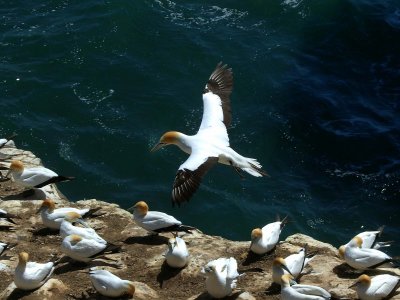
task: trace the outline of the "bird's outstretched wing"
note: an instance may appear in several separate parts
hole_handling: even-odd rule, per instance
[[[217,128],[222,126],[225,129],[231,125],[231,115],[230,94],[232,93],[233,85],[233,74],[231,68],[221,62],[220,61],[210,76],[203,92],[203,116],[199,131],[210,127]]]
[[[172,193],[172,198],[173,204],[177,204],[179,205],[183,202],[188,201],[198,188],[201,182],[202,178],[205,174],[212,166],[218,162],[218,157],[208,157],[203,154],[199,152],[193,152],[189,157],[179,168],[174,181]]]

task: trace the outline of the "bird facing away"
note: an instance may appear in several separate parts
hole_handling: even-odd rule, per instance
[[[21,252],[19,255],[19,261],[17,266],[15,270],[14,281],[15,285],[20,289],[25,290],[32,290],[37,288],[43,285],[48,279],[52,274],[54,270],[54,263],[52,262],[44,263],[28,262],[30,256],[25,252]]]
[[[74,234],[68,236],[63,239],[61,246],[61,251],[68,256],[73,259],[77,261],[86,262],[86,263],[96,258],[100,258],[105,254],[110,252],[113,253],[119,251],[121,247],[111,244],[106,244],[100,243],[93,239],[88,239]]]
[[[240,276],[237,270],[237,261],[232,257],[228,258],[220,258],[216,260],[210,261],[206,266],[202,268],[201,272],[206,278],[206,287],[207,291],[212,297],[217,298],[223,298],[231,294],[233,289],[236,287],[237,279]]]
[[[191,234],[190,230],[197,229],[190,226],[184,225],[178,220],[172,216],[162,212],[154,211],[149,211],[149,208],[146,202],[142,201],[139,201],[132,207],[127,210],[133,211],[133,219],[137,225],[143,228],[149,232],[153,234],[157,234],[163,232],[173,232],[184,231]]]
[[[293,278],[290,274],[286,274],[281,277],[281,300],[321,300],[331,299],[331,294],[322,288],[315,286],[311,285],[295,284],[291,286],[291,282]]]
[[[356,289],[359,299],[364,300],[375,300],[386,299],[390,295],[391,295],[399,288],[400,282],[400,277],[387,274],[378,275],[371,278],[371,277],[363,273],[351,287],[356,287]]]
[[[74,212],[68,212],[65,217],[61,224],[60,229],[60,235],[62,239],[69,235],[75,234],[85,238],[97,240],[96,241],[103,244],[107,244],[107,241],[100,237],[93,228],[90,227],[81,217],[78,213]],[[73,226],[73,223],[78,223],[83,225],[84,227]]]
[[[189,200],[198,188],[201,182],[202,178],[211,167],[218,163],[232,166],[238,173],[242,170],[256,177],[266,176],[267,174],[256,159],[245,157],[239,154],[230,147],[229,139],[227,129],[230,125],[231,121],[231,107],[229,98],[233,87],[233,75],[232,70],[220,62],[212,73],[207,82],[203,92],[203,115],[200,127],[198,131],[195,135],[188,135],[174,131],[170,131],[165,133],[151,151],[155,151],[167,145],[173,144],[179,147],[181,150],[190,155],[188,159],[179,167],[173,184],[172,197],[173,204],[180,204]]]
[[[11,174],[15,182],[20,185],[25,187],[34,188],[40,188],[49,184],[64,181],[74,180],[74,177],[68,177],[60,175],[49,169],[42,167],[24,168],[24,164],[18,160],[13,160],[10,165],[9,170],[6,176],[7,178]]]
[[[338,255],[343,256],[347,264],[354,268],[359,270],[372,269],[380,267],[393,267],[393,258],[381,251],[376,249],[361,248],[363,241],[358,235],[350,241],[344,249],[339,249],[339,252],[345,251]]]
[[[0,209],[0,219],[4,219],[11,223],[16,224],[14,220],[12,219],[20,219],[20,217],[16,215],[8,213],[8,212],[2,209]]]
[[[133,282],[127,280],[123,280],[110,272],[105,270],[90,269],[89,274],[92,283],[95,289],[102,295],[108,297],[120,297],[126,295],[133,296],[135,292],[135,287]]]
[[[80,209],[69,207],[56,208],[54,201],[50,199],[46,199],[42,202],[41,206],[37,212],[38,214],[40,211],[43,224],[47,227],[51,229],[59,229],[62,221],[63,221],[67,213],[74,212],[80,215],[85,217],[93,215],[94,212],[98,211],[101,207],[90,209],[88,208]]]
[[[362,232],[356,235],[357,236],[361,238],[363,242],[360,248],[364,248],[379,249],[383,247],[387,247],[391,246],[391,241],[384,242],[380,242],[379,239],[381,237],[384,227],[385,226],[382,226],[375,231],[368,231]],[[339,252],[341,258],[345,258],[343,256],[345,248],[351,241],[350,242],[346,244],[339,247],[340,251]]]
[[[185,241],[181,238],[180,237],[177,237],[169,239],[168,244],[168,249],[166,253],[165,254],[166,262],[170,267],[177,268],[182,268],[187,265],[187,264],[189,260],[189,253],[187,249]]]
[[[250,250],[255,253],[261,255],[266,253],[270,251],[275,247],[279,240],[280,233],[287,222],[287,216],[281,221],[277,221],[266,225],[262,228],[257,228],[252,230],[251,237],[251,241]]]

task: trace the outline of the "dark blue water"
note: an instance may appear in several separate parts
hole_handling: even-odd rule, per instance
[[[292,222],[283,231],[283,237],[296,232],[302,232],[337,246],[346,242],[357,232],[386,225],[385,239],[397,241],[400,231],[399,190],[400,168],[400,2],[372,0],[336,1],[207,1],[202,3],[191,1],[4,1],[0,3],[0,137],[17,131],[17,146],[30,150],[43,159],[45,165],[65,175],[74,175],[78,180],[58,185],[62,192],[71,200],[94,198],[117,203],[126,209],[139,200],[146,200],[153,209],[165,211],[205,232],[237,240],[248,240],[252,228],[274,221],[277,215],[288,216]],[[170,200],[171,187],[177,169],[187,155],[172,146],[154,154],[148,151],[165,131],[176,130],[194,135],[200,123],[202,112],[201,94],[206,80],[217,63],[222,60],[234,70],[234,90],[232,95],[233,125],[229,132],[232,147],[245,156],[257,158],[272,178],[250,178],[243,180],[229,167],[217,166],[207,174],[201,187],[189,204],[179,208],[172,208]],[[400,248],[399,243],[391,248],[391,254],[399,256]]]

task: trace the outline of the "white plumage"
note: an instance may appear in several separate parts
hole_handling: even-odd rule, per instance
[[[77,261],[88,262],[92,260],[95,256],[100,254],[107,246],[106,244],[100,243],[93,239],[89,239],[75,235],[69,235],[63,239],[61,246],[61,251],[68,256]]]
[[[284,220],[271,223],[267,224],[262,228],[257,228],[252,231],[251,237],[251,241],[250,250],[255,253],[260,255],[266,253],[270,251],[275,247],[279,240],[280,234],[286,222],[286,217]]]
[[[388,296],[398,288],[400,283],[400,277],[387,274],[378,275],[371,278],[366,274],[361,275],[353,286],[356,286],[356,290],[359,298],[362,300],[378,300],[386,298]]]
[[[177,145],[181,150],[190,155],[188,159],[178,168],[173,187],[172,195],[173,203],[179,204],[190,199],[199,186],[202,178],[211,167],[217,163],[233,166],[238,172],[242,170],[254,176],[259,177],[267,175],[261,168],[261,166],[256,159],[245,157],[239,154],[230,147],[227,129],[230,125],[231,119],[230,95],[233,87],[233,74],[231,69],[221,63],[219,63],[209,78],[203,92],[203,115],[200,127],[197,133],[191,136],[178,132],[173,131],[165,133],[160,139],[159,143],[151,150],[154,151],[161,148],[166,145],[173,144]]]
[[[86,222],[84,222],[79,214],[72,212],[68,212],[66,216],[61,223],[60,228],[60,235],[63,240],[66,236],[75,234],[88,239],[93,239],[102,244],[107,244],[107,241],[102,238],[98,235],[94,229],[89,227]],[[72,223],[77,222],[81,224],[86,227],[80,227],[72,225]]]
[[[175,268],[180,268],[184,267],[188,263],[189,257],[189,253],[185,242],[182,238],[178,237],[174,238],[173,238],[168,241],[168,249],[166,253],[165,254],[166,261],[169,266]]]
[[[105,270],[101,270],[91,269],[89,273],[91,281],[95,289],[102,295],[109,297],[120,297],[124,295],[133,295],[135,291],[135,288],[132,281],[124,280],[115,275],[110,272]]]
[[[27,290],[32,290],[37,288],[44,284],[46,281],[52,274],[54,270],[54,265],[52,262],[44,263],[28,262],[29,257],[26,252],[19,253],[19,262],[15,270],[14,281],[15,285],[20,289]]]
[[[350,241],[345,248],[344,253],[344,258],[347,264],[356,269],[362,270],[371,268],[384,267],[392,267],[391,263],[392,259],[389,255],[379,250],[366,248],[361,248],[362,243],[362,239],[357,236]]]
[[[212,297],[217,298],[223,298],[231,294],[233,289],[236,287],[237,279],[240,276],[237,270],[237,264],[236,260],[232,257],[228,258],[220,258],[216,260],[211,261],[204,267],[203,267],[201,272],[206,278],[206,287],[207,291]]]
[[[59,229],[61,224],[65,217],[68,213],[73,212],[83,216],[89,212],[90,208],[80,209],[69,207],[57,208],[56,210],[54,201],[50,199],[43,200],[43,202],[38,212],[40,212],[42,221],[45,226],[52,229]]]
[[[316,286],[308,285],[296,284],[292,286],[290,285],[291,275],[286,274],[282,276],[281,281],[281,299],[284,300],[322,300],[331,299],[331,294],[322,288]]]

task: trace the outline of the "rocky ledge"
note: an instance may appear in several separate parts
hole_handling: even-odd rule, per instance
[[[239,270],[246,273],[238,279],[237,290],[228,299],[280,299],[280,288],[272,283],[271,273],[273,257],[278,256],[285,257],[290,254],[295,253],[307,243],[309,251],[314,251],[318,254],[309,264],[305,274],[300,278],[300,283],[317,285],[329,291],[334,298],[356,299],[356,292],[348,288],[360,274],[349,267],[337,257],[338,249],[329,244],[318,241],[306,235],[296,234],[279,243],[271,255],[257,256],[248,252],[250,241],[231,241],[218,236],[212,236],[197,232],[183,236],[192,257],[187,267],[178,270],[172,269],[165,264],[163,255],[167,248],[167,242],[171,235],[148,236],[146,232],[134,224],[131,214],[117,205],[93,199],[80,201],[73,203],[68,201],[59,191],[54,184],[36,191],[28,200],[18,195],[22,191],[10,181],[0,183],[0,208],[19,216],[15,226],[9,227],[10,223],[0,221],[0,242],[17,243],[15,247],[6,252],[6,256],[0,257],[0,299],[106,299],[95,292],[89,279],[88,268],[95,266],[106,269],[120,277],[134,282],[136,289],[134,299],[210,299],[205,289],[205,281],[199,272],[208,261],[221,257],[235,257],[238,262]],[[90,225],[103,237],[108,241],[122,246],[122,252],[108,255],[112,260],[94,260],[88,266],[76,265],[67,260],[59,264],[50,280],[39,289],[29,292],[17,290],[13,282],[13,274],[18,261],[17,254],[22,251],[28,252],[32,261],[45,262],[55,257],[63,257],[60,249],[61,239],[57,232],[49,231],[43,227],[40,216],[36,213],[44,198],[52,198],[59,207],[65,206],[101,208],[102,215],[87,220]],[[11,156],[0,163],[7,166],[12,158],[22,160],[28,167],[41,165],[41,161],[30,152],[11,147],[2,149],[1,153]],[[385,272],[395,273],[399,274],[398,270],[384,270],[368,271],[369,276]],[[398,294],[392,299],[400,299]]]

